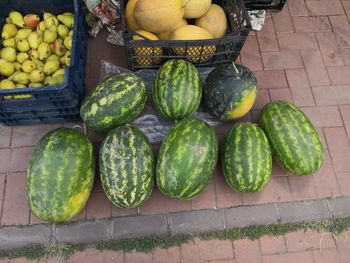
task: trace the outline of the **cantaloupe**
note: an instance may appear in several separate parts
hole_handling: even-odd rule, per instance
[[[135,31],[141,28],[139,26],[134,18],[134,9],[136,4],[138,0],[129,0],[126,6],[125,13],[125,17],[127,24],[129,30],[131,31]]]
[[[193,63],[203,63],[209,60],[211,56],[215,53],[217,47],[213,46],[191,46],[186,49],[185,47],[174,48],[175,53],[181,56],[188,56],[188,60]],[[204,29],[194,25],[185,25],[175,30],[170,40],[204,40],[213,39],[213,36],[209,32]]]
[[[153,48],[151,47],[137,47],[139,48],[135,48],[136,62],[139,66],[150,66],[154,65],[159,64],[160,60],[159,56],[162,56],[163,52],[162,48],[158,47]],[[137,30],[136,33],[149,39],[150,40],[159,40],[159,38],[154,34],[150,32],[148,32],[144,30]],[[145,39],[139,36],[135,35],[134,35],[132,40],[143,40]]]
[[[192,19],[200,17],[206,13],[209,9],[212,2],[212,0],[183,0],[184,8],[184,17],[187,18],[192,18]]]
[[[175,26],[172,30],[164,32],[158,33],[157,35],[160,40],[170,40],[173,33],[176,29],[183,26],[188,24],[186,20],[185,19],[181,19],[179,23],[175,25]]]
[[[196,25],[206,30],[215,38],[219,38],[223,37],[226,33],[227,29],[227,19],[224,10],[219,6],[215,4],[212,4],[209,9],[204,15],[199,18],[196,19],[195,24]]]
[[[134,17],[136,21],[140,27],[150,32],[156,33],[165,32],[171,30],[183,17],[184,11],[183,4],[183,0],[138,0],[135,6],[134,13]]]

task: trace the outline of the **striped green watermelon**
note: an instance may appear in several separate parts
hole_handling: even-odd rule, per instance
[[[85,99],[81,107],[80,113],[83,120],[91,128],[97,131],[107,131],[115,127],[127,124],[139,115],[143,109],[147,100],[147,94],[145,84],[141,78],[132,73],[120,73],[111,77],[98,85],[93,93]]]
[[[62,128],[51,131],[47,134],[39,141],[32,154],[27,172],[26,189],[28,202],[32,212],[39,218],[46,221],[55,222],[67,221],[78,215],[86,203],[90,194],[93,184],[95,168],[95,159],[92,145],[87,136],[75,130],[67,128]]]
[[[263,189],[266,185],[270,177],[272,168],[272,159],[270,146],[266,136],[262,130],[257,125],[250,123],[239,123],[230,129],[229,133],[227,135],[223,146],[221,162],[222,162],[222,170],[228,184],[235,190],[242,192],[257,192]]]
[[[153,88],[153,98],[156,109],[166,118],[175,120],[179,120],[191,115],[198,109],[201,100],[202,92],[202,88],[199,73],[195,66],[188,62],[183,60],[170,60],[163,65],[158,71],[155,78]]]
[[[214,129],[209,126],[206,122],[193,118],[187,118],[178,122],[169,132],[166,136],[161,146],[156,168],[156,177],[158,186],[161,192],[171,197],[181,199],[191,199],[198,195],[205,187],[212,176],[216,165],[218,154],[218,144]]]
[[[131,208],[140,206],[150,195],[153,189],[154,183],[154,175],[155,163],[152,148],[147,138],[141,131],[136,128],[126,125],[112,130],[105,139],[100,150],[100,156],[99,163],[102,185],[105,192],[108,198],[116,207],[123,208]]]
[[[302,111],[292,104],[284,101],[276,101],[265,106],[260,113],[259,122],[262,128],[267,136],[271,146],[273,156],[280,165],[292,175],[305,176],[313,174],[320,169],[324,159],[324,155],[323,146],[320,137],[315,128]]]

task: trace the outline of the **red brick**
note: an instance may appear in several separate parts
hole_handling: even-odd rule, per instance
[[[137,208],[129,209],[122,209],[115,207],[112,203],[112,217],[119,217],[126,216],[137,215],[138,211],[138,209]]]
[[[290,89],[293,100],[296,105],[301,106],[310,106],[314,105],[314,101],[313,97],[307,76],[307,75],[304,69],[288,69],[290,70],[286,70],[286,74]]]
[[[318,51],[306,50],[302,50],[301,53],[310,84],[312,86],[325,85],[329,85],[330,81],[328,77],[327,71],[324,65],[321,53],[317,50]]]
[[[251,110],[252,122],[257,123],[258,123],[260,111],[261,111],[260,109],[254,110],[255,109]]]
[[[29,208],[27,204],[25,188],[25,184],[26,174],[24,173],[14,173],[7,176],[7,180],[5,194],[5,198],[3,208],[2,224],[7,225],[25,225],[29,224],[29,214],[30,216]]]
[[[264,66],[264,68],[269,69],[280,69],[299,68],[303,68],[303,65],[299,51],[295,50],[283,50],[285,51],[275,52],[262,52],[262,58]]]
[[[350,172],[346,172],[348,173],[338,173],[336,174],[338,181],[341,193],[345,196],[350,196]]]
[[[182,262],[190,263],[193,262],[201,262],[210,260],[227,259],[233,259],[234,257],[232,242],[227,240],[194,240],[196,241],[191,241],[187,244],[181,245]]]
[[[340,195],[340,192],[336,177],[334,172],[328,151],[325,151],[324,158],[324,162],[320,170],[316,173],[313,176],[314,181],[316,189],[317,195],[320,198],[331,197],[335,197]]]
[[[271,178],[264,190],[260,192],[256,193],[248,193],[243,195],[243,201],[244,205],[252,205],[266,203],[270,203],[283,202],[290,201],[291,199],[291,195],[287,179],[286,177],[271,177]]]
[[[209,261],[209,263],[236,263],[238,262],[233,259],[229,259],[227,260],[219,260]]]
[[[207,209],[211,209],[216,208],[215,187],[213,182],[212,181],[208,183],[208,184],[202,193],[192,200],[191,201],[191,206],[192,210]]]
[[[328,17],[324,17],[320,16],[321,17],[293,17],[293,21],[296,33],[297,32],[313,32],[332,31],[332,30]]]
[[[350,140],[350,105],[344,105],[339,107],[344,124],[345,128],[345,129]]]
[[[262,255],[273,254],[282,253],[286,252],[286,248],[284,238],[283,236],[264,236],[260,238],[260,246]]]
[[[261,60],[260,53],[256,36],[248,36],[248,37],[242,49],[240,54],[241,56],[242,64],[252,70],[261,70],[262,68],[262,64]]]
[[[10,263],[29,263],[27,262],[32,263],[37,262],[37,260],[28,260],[27,258],[21,257],[19,258],[15,258],[10,260]]]
[[[71,221],[74,221],[85,220],[86,218],[87,211],[86,206],[80,211],[80,213],[78,215],[71,219]]]
[[[278,51],[279,49],[274,27],[273,22],[271,18],[267,18],[264,25],[261,30],[257,32],[258,41],[259,43],[260,51]]]
[[[284,177],[288,176],[288,172],[287,172],[283,169],[282,169],[280,165],[278,165],[273,159],[272,171],[271,176],[274,177]]]
[[[343,58],[345,66],[346,65],[350,65],[350,47],[344,47],[340,48],[340,51]]]
[[[11,159],[10,169],[12,172],[25,171],[27,170],[27,166],[28,166],[31,154],[33,150],[33,147],[21,147],[19,148],[14,148],[12,152]]]
[[[314,49],[318,49],[317,42],[314,33],[302,32],[298,32],[300,33],[277,33],[278,42],[281,49],[296,49],[305,50]]]
[[[258,92],[256,100],[253,106],[253,109],[260,109],[264,107],[264,106],[270,102],[270,98],[269,95],[268,90],[263,89],[259,89]]]
[[[285,70],[280,70],[275,70],[253,71],[257,79],[258,83],[258,88],[261,89],[285,88],[289,87],[288,86],[288,85],[284,71]]]
[[[287,4],[282,10],[282,11],[274,13],[272,15],[273,20],[276,31],[277,32],[293,32],[294,30],[294,29],[291,17],[289,13],[289,10]]]
[[[87,212],[87,219],[94,219],[111,217],[111,203],[107,198],[104,192],[98,192],[96,193],[92,193],[88,201],[86,206]]]
[[[3,200],[4,198],[5,185],[6,181],[5,182],[6,178],[6,174],[0,174],[0,200]]]
[[[339,46],[344,47],[349,47],[350,45],[350,25],[348,20],[346,16],[331,16],[330,19],[332,27],[337,37],[337,39],[336,37]]]
[[[336,241],[336,245],[338,249],[342,249],[350,251],[350,230],[348,230],[344,232],[335,239]]]
[[[289,9],[291,15],[295,17],[298,16],[308,16],[308,11],[306,7],[305,2],[304,0],[288,0],[287,2]]]
[[[338,172],[346,172],[350,171],[350,163],[348,157],[349,159],[350,153],[350,148],[349,141],[346,135],[344,128],[325,128],[324,130],[326,139],[333,163],[335,171]]]
[[[242,239],[244,240],[238,240],[234,241],[234,245],[235,259],[239,262],[249,263],[253,263],[260,262],[261,258],[258,239],[254,241],[246,239]]]
[[[46,223],[46,222],[41,220],[35,216],[31,211],[30,213],[30,224],[34,225],[35,224],[39,224]]]
[[[306,231],[300,230],[300,231],[289,233],[285,235],[285,238],[287,246],[288,252],[301,251],[309,250],[314,249],[320,249],[335,248],[335,243],[334,241],[331,233],[323,233],[315,231]]]
[[[322,0],[321,4],[320,1],[316,0],[308,0],[307,2],[306,0],[307,7],[309,11],[311,16],[315,16],[320,15],[320,16],[325,15],[335,15],[344,14],[344,13],[340,0]]]
[[[335,33],[330,31],[331,32],[320,32],[316,33],[316,38],[317,38],[321,53],[322,53],[323,60],[326,66],[340,66],[344,65],[341,50],[338,46],[336,37]]]
[[[175,247],[171,247],[166,249],[158,248],[156,248],[153,252],[153,263],[165,263],[163,262],[172,263],[179,263],[180,261],[180,248],[176,246]]]
[[[338,249],[339,260],[340,258],[340,263],[349,263],[350,261],[350,250],[348,249],[340,249],[339,251]]]
[[[163,194],[157,189],[155,188],[151,196],[139,209],[139,213],[142,214],[154,214],[165,213],[181,211],[190,210],[191,208],[191,201],[179,200],[168,197]]]
[[[291,253],[276,255],[271,255],[263,256],[263,263],[296,263],[294,262],[303,263],[314,263],[311,251],[306,251],[302,252],[299,252]]]
[[[1,126],[0,124],[0,148],[6,148],[10,146],[11,140],[12,129],[11,127]]]
[[[324,149],[328,149],[328,146],[325,139],[324,133],[322,128],[318,127],[316,127],[318,133],[320,137],[324,147]]]
[[[310,177],[305,177],[289,176],[288,178],[291,189],[292,197],[294,201],[304,200],[317,199],[317,194],[315,189],[313,177],[309,176]]]
[[[310,119],[314,126],[319,127],[328,127],[343,126],[342,121],[339,110],[337,106],[317,106],[313,107],[302,107],[301,109],[307,116]]]
[[[285,88],[281,89],[270,89],[269,92],[271,100],[272,101],[282,100],[286,101],[293,102],[290,90],[288,88]]]
[[[316,104],[321,105],[335,105],[350,104],[350,85],[339,85],[337,86],[324,86],[314,87],[312,88]]]
[[[333,249],[335,250],[319,250],[313,251],[314,262],[317,263],[340,263],[339,254],[338,256],[337,250]]]
[[[350,17],[350,1],[346,0],[342,0],[342,3],[345,11],[348,17]]]
[[[12,139],[11,147],[35,146],[41,138],[51,130],[58,128],[61,125],[34,125],[32,126],[18,126],[13,128]]]
[[[152,261],[152,253],[148,254],[137,252],[133,252],[135,253],[125,253],[125,263],[151,263]]]
[[[91,248],[90,248],[83,251],[79,251],[74,254],[69,258],[68,262],[75,263],[85,263],[89,262],[100,263],[123,263],[124,261],[124,256],[123,252],[107,251],[101,251]]]
[[[226,181],[224,177],[220,172],[220,167],[216,167],[216,172],[214,176],[214,180],[216,192],[217,206],[219,208],[224,208],[238,206],[242,204],[242,195],[238,192],[237,192],[230,188]]]
[[[349,75],[350,70],[350,66],[346,66],[342,67],[329,67],[328,70],[329,74],[332,84],[350,84],[350,73]]]
[[[10,166],[11,154],[11,150],[9,149],[0,149],[0,173],[4,173],[8,172]]]

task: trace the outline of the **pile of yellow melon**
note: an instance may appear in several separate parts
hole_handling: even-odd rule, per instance
[[[134,32],[151,40],[204,40],[224,37],[227,30],[227,20],[224,10],[216,4],[212,4],[212,0],[129,0],[125,9],[126,20],[129,30]],[[189,56],[189,60],[194,63],[202,63],[208,61],[210,57],[216,50],[216,46],[194,46],[186,49],[181,47],[174,48],[175,53],[181,56]],[[141,47],[135,49],[136,56],[140,56],[137,60],[137,64],[145,66],[149,66],[160,61],[145,57],[141,57],[146,55],[161,56],[164,51],[160,48],[151,48]],[[133,40],[142,40],[141,36],[134,36]],[[194,25],[190,25],[187,19],[191,19]]]

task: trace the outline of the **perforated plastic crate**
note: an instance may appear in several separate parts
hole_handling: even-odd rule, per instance
[[[287,0],[244,0],[247,10],[264,10],[277,11],[281,11],[283,8]]]

